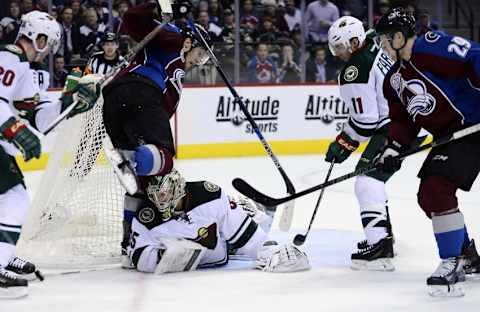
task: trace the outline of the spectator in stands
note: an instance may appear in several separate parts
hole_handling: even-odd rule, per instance
[[[117,22],[114,26],[114,32],[118,32],[119,26],[122,20],[123,16],[130,6],[130,2],[127,0],[121,0],[115,3],[115,8],[118,14],[118,18]]]
[[[286,0],[285,3],[285,13],[283,16],[283,18],[288,27],[288,31],[291,32],[297,27],[299,28],[301,24],[301,13],[299,9],[295,7],[295,0]]]
[[[69,64],[73,56],[74,57],[79,57],[80,51],[80,27],[73,22],[73,11],[71,7],[65,6],[60,13],[60,17],[59,21],[61,26],[62,34],[62,40],[60,48],[58,53],[63,55],[66,63]]]
[[[252,0],[244,0],[242,8],[241,17],[241,18],[240,22],[243,27],[246,27],[251,29],[256,27],[257,26],[259,21],[257,17],[254,13],[254,9]]]
[[[294,47],[290,44],[285,44],[282,48],[282,61],[281,65],[279,69],[279,75],[278,82],[296,82],[300,81],[301,75],[301,69],[297,63],[294,59]]]
[[[107,25],[109,21],[109,11],[107,7],[105,6],[109,3],[107,3],[102,0],[95,0],[94,5],[94,7],[97,13],[98,18],[98,22]]]
[[[36,3],[35,9],[40,11],[47,12],[48,12],[49,4],[49,0],[37,0]]]
[[[279,34],[274,24],[274,20],[268,17],[265,17],[262,22],[262,26],[258,31],[257,40],[258,42],[262,42],[275,43],[279,36]]]
[[[65,61],[63,56],[59,54],[56,54],[54,60],[54,70],[52,87],[55,88],[63,88],[67,75],[68,77],[68,73],[65,67]]]
[[[315,56],[312,60],[312,56],[307,62],[306,69],[306,82],[315,82],[322,83],[331,82],[335,83],[337,80],[338,73],[335,65],[331,62],[327,62],[327,54],[325,48],[321,47],[315,50]]]
[[[219,41],[221,40],[220,35],[222,30],[223,29],[211,21],[210,23],[209,15],[207,11],[200,11],[198,14],[198,22],[209,34],[213,42],[214,41]]]
[[[256,55],[249,61],[247,65],[248,75],[248,79],[250,82],[265,83],[275,83],[277,78],[277,66],[275,62],[269,57],[269,50],[267,44],[263,43],[259,43],[256,48]]]
[[[98,18],[96,10],[93,8],[89,8],[86,13],[86,24],[80,27],[80,53],[83,58],[88,58],[90,54],[94,51],[94,47],[100,42],[106,30],[106,26],[102,23],[98,23]]]
[[[331,2],[327,0],[316,0],[308,5],[305,15],[306,22],[308,29],[308,40],[314,43],[326,44],[328,40],[328,30],[330,26],[333,22],[339,18],[339,10],[337,6]]]
[[[17,1],[11,1],[9,7],[9,15],[5,17],[0,20],[0,26],[3,27],[4,36],[3,40],[7,43],[12,43],[15,41],[21,22],[21,17],[22,13],[20,7],[20,3]]]
[[[222,61],[222,67],[229,77],[233,77],[235,61],[234,54],[235,25],[234,14],[231,9],[228,8],[223,11],[223,15],[224,25],[220,34],[221,40],[224,43],[215,48],[217,54],[218,52],[218,56]],[[241,36],[241,42],[243,41]]]
[[[387,13],[390,8],[390,5],[389,0],[378,0],[377,4],[374,8],[374,15],[373,20],[375,26],[381,17]]]
[[[33,0],[23,0],[22,3],[22,13],[25,14],[30,12],[34,10]]]
[[[212,22],[216,24],[217,25],[221,26],[224,24],[223,15],[223,10],[222,6],[219,2],[219,0],[211,0],[209,1],[208,10],[211,23]]]
[[[72,0],[71,2],[71,6],[73,13],[73,23],[76,25],[81,26],[84,24],[83,17],[83,8],[80,0]]]

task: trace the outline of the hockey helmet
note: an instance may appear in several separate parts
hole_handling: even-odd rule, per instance
[[[366,37],[365,31],[362,22],[356,18],[351,16],[343,16],[334,22],[329,29],[328,34],[328,42],[329,48],[331,52],[334,56],[338,55],[341,51],[349,51],[351,54],[351,39],[356,38],[359,40],[360,45],[365,41]]]
[[[191,49],[198,47],[202,48],[204,50],[201,54],[201,58],[197,65],[202,65],[206,63],[209,59],[208,49],[212,50],[212,41],[210,36],[206,30],[199,24],[189,23],[182,28],[181,27],[181,32],[184,38],[191,38],[192,42],[192,46]]]
[[[60,47],[61,35],[60,25],[52,16],[47,13],[39,11],[32,11],[22,16],[21,21],[21,25],[17,36],[17,40],[23,36],[31,40],[33,46],[36,52],[43,53],[49,49],[54,55]],[[41,35],[47,36],[47,44],[41,50],[38,46],[36,40]]]
[[[149,200],[153,202],[161,214],[162,220],[166,221],[178,214],[175,210],[181,198],[185,197],[185,187],[186,183],[184,178],[182,176],[175,168],[171,172],[163,176],[154,176],[150,178],[146,189]]]
[[[192,3],[188,0],[181,0],[179,1],[175,1],[172,5],[173,12],[173,16],[175,19],[178,18],[187,17],[190,12],[191,12],[192,8]]]
[[[404,34],[405,38],[409,38],[415,36],[415,28],[416,24],[414,16],[408,11],[401,7],[396,8],[392,9],[382,16],[376,25],[375,30],[378,35],[386,35],[391,39],[394,33],[399,31]]]

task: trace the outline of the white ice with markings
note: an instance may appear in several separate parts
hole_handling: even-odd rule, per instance
[[[395,272],[360,272],[349,269],[349,256],[357,241],[363,238],[358,208],[353,189],[353,179],[333,186],[326,190],[311,235],[303,247],[311,259],[313,269],[307,272],[284,274],[271,274],[249,269],[250,262],[234,262],[220,269],[158,276],[113,268],[105,270],[71,274],[47,276],[45,281],[31,284],[29,297],[19,300],[5,300],[0,302],[0,312],[65,312],[110,311],[120,312],[165,311],[219,311],[224,312],[243,311],[370,311],[448,311],[471,312],[480,310],[480,279],[466,282],[466,296],[462,298],[435,299],[428,297],[425,279],[437,268],[438,258],[431,223],[416,204],[418,181],[416,174],[426,154],[421,154],[408,159],[388,184],[389,203],[396,243]],[[240,176],[267,194],[280,197],[285,195],[285,185],[268,157],[177,161],[177,166],[189,180],[209,180],[233,192],[230,180]],[[280,161],[298,191],[323,182],[328,166],[321,155],[280,157]],[[458,192],[459,202],[471,235],[480,242],[480,189],[478,181],[470,193]],[[274,230],[271,237],[283,241],[291,240],[296,233],[303,233],[307,226],[318,195],[317,193],[297,200],[292,230],[288,234]],[[333,169],[332,178],[354,170],[358,156],[355,156]],[[27,183],[33,195],[40,180],[41,172],[27,173]]]

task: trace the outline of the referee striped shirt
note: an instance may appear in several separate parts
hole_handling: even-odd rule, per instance
[[[87,65],[87,69],[93,74],[105,74],[112,68],[123,61],[123,57],[119,55],[118,51],[117,54],[115,58],[111,60],[109,60],[105,59],[104,53],[105,52],[101,51],[93,54],[92,55]]]

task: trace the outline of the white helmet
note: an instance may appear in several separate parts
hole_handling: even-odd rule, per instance
[[[60,26],[56,20],[50,15],[44,12],[38,11],[32,11],[22,16],[21,21],[22,22],[18,33],[17,40],[22,36],[29,38],[32,42],[34,49],[39,53],[45,53],[49,47],[52,53],[56,53],[60,47],[61,33]],[[45,35],[47,38],[47,45],[41,50],[37,45],[36,39],[41,35]]]
[[[146,189],[148,198],[153,202],[161,214],[162,220],[168,220],[176,215],[175,209],[181,198],[185,196],[185,188],[186,184],[185,180],[175,168],[171,172],[163,176],[155,176],[151,178]]]
[[[351,16],[343,16],[338,19],[333,23],[329,29],[328,34],[328,38],[329,48],[331,52],[334,56],[339,54],[337,52],[346,51],[352,52],[350,40],[354,38],[358,38],[360,45],[364,42],[366,38],[366,34],[362,22],[356,18]]]

